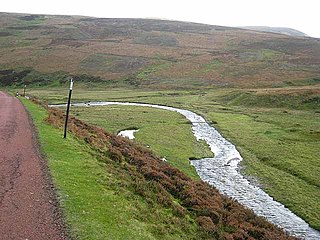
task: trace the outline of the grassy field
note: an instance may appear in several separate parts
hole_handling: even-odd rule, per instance
[[[204,233],[199,232],[198,226],[188,215],[182,216],[176,216],[170,208],[165,208],[155,202],[151,202],[137,194],[132,189],[133,181],[125,169],[113,161],[101,161],[96,153],[85,143],[78,140],[69,134],[66,140],[62,139],[62,129],[57,129],[44,122],[47,115],[46,110],[26,100],[22,100],[31,115],[38,130],[42,150],[46,155],[54,182],[57,188],[67,221],[71,228],[71,235],[80,239],[196,239],[200,236],[204,237]],[[156,194],[149,190],[149,195]]]
[[[320,166],[319,162],[320,134],[319,114],[310,113],[295,111],[287,111],[259,109],[237,109],[237,113],[231,110],[224,112],[210,112],[208,116],[210,120],[218,122],[217,126],[222,133],[233,142],[235,143],[245,160],[242,165],[246,173],[259,179],[260,184],[269,194],[306,220],[315,228],[320,229],[320,209],[319,205],[320,187],[320,181],[319,174]]]
[[[193,178],[199,178],[193,166],[190,165],[189,158],[200,158],[214,156],[205,142],[196,140],[192,133],[191,125],[185,117],[177,113],[164,110],[142,107],[114,106],[106,106],[104,107],[78,108],[72,108],[72,113],[78,118],[86,122],[100,126],[104,128],[108,131],[116,134],[120,131],[126,129],[140,129],[135,133],[136,141],[148,146],[161,158],[166,158],[170,164],[178,168]]]
[[[296,88],[291,87],[278,89],[250,90],[220,89],[205,91],[157,91],[118,89],[113,89],[102,91],[89,91],[82,89],[74,92],[74,101],[91,100],[113,100],[155,103],[190,109],[202,115],[223,133],[222,134],[236,144],[239,150],[245,159],[242,164],[245,173],[256,178],[257,182],[272,196],[284,204],[308,222],[315,228],[320,229],[319,187],[320,183],[319,173],[320,169],[318,148],[320,149],[320,110],[316,100],[319,95],[318,90],[318,84],[311,89],[307,87],[299,89],[299,95]],[[93,122],[116,131],[126,127],[131,127],[141,123],[132,119],[128,121],[128,116],[122,115],[120,108],[115,108],[113,112],[111,107],[108,111],[109,117],[99,113]],[[61,94],[61,89],[51,91],[45,90],[36,90],[31,93],[52,102],[61,102],[65,101]],[[144,142],[143,134],[136,136],[139,141]],[[80,111],[79,116],[85,117],[91,115]],[[153,132],[155,140],[157,137],[157,131]],[[243,101],[237,96],[246,96]],[[126,111],[136,111],[131,108],[127,108]],[[310,104],[310,99],[315,99],[314,103]],[[179,124],[183,126],[189,126],[186,124]],[[286,98],[286,104],[282,103]],[[112,127],[114,123],[118,127]],[[143,129],[144,125],[138,125]],[[149,111],[142,109],[138,111]],[[249,97],[251,101],[246,101]],[[105,123],[108,118],[109,123]],[[143,123],[147,125],[152,123]]]

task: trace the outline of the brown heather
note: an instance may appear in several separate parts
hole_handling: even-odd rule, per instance
[[[0,48],[1,52],[0,63],[0,85],[6,86],[11,84],[20,85],[25,83],[45,86],[57,80],[57,74],[76,75],[84,84],[100,83],[111,85],[133,87],[139,87],[163,90],[168,89],[194,89],[224,86],[246,88],[312,85],[319,83],[320,69],[320,40],[312,38],[288,36],[281,34],[251,31],[243,29],[183,22],[147,19],[104,19],[75,16],[47,16],[5,13],[0,13]],[[30,70],[29,75],[22,79],[16,76],[22,70]],[[9,71],[10,74],[1,74],[1,71]],[[62,78],[60,84],[64,83]]]
[[[244,207],[236,201],[221,194],[213,187],[202,181],[195,181],[176,168],[169,165],[158,158],[149,150],[127,139],[108,133],[101,128],[89,125],[84,122],[71,116],[69,124],[69,131],[78,138],[88,143],[97,153],[102,160],[107,161],[113,161],[120,166],[126,169],[132,180],[132,190],[146,199],[146,201],[151,203],[154,201],[166,207],[172,208],[174,214],[179,217],[183,217],[187,214],[193,218],[209,239],[296,239],[285,234],[281,229],[265,220],[265,219],[256,215],[250,210]],[[48,110],[49,114],[46,121],[56,127],[62,127],[64,122],[64,115],[62,111],[58,109],[53,108]]]

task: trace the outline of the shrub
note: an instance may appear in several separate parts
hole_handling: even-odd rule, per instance
[[[200,227],[201,227],[206,231],[210,232],[214,232],[216,230],[216,226],[212,221],[210,217],[204,216],[198,216],[196,220]]]

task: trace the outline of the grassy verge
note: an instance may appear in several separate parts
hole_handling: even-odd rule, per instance
[[[61,130],[53,127],[43,121],[47,116],[46,110],[26,100],[22,100],[31,115],[38,130],[42,151],[46,154],[53,179],[58,191],[66,217],[68,223],[71,227],[73,236],[82,239],[191,239],[195,238],[200,234],[196,223],[190,219],[187,215],[183,217],[178,217],[173,214],[172,210],[153,203],[151,204],[139,195],[132,192],[131,186],[132,180],[127,172],[115,163],[111,161],[102,161],[95,157],[96,154],[85,143],[78,140],[70,134],[66,140],[62,139]]]

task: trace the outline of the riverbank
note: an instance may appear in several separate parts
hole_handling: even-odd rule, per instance
[[[146,230],[150,235],[145,239],[196,239],[229,238],[236,237],[242,239],[251,237],[256,239],[263,237],[270,239],[295,239],[284,234],[282,230],[264,220],[234,201],[218,193],[218,191],[201,181],[195,181],[177,169],[172,167],[152,154],[149,150],[121,137],[110,134],[97,127],[91,126],[74,118],[70,118],[69,129],[69,136],[76,135],[79,142],[85,142],[94,156],[98,157],[99,162],[105,166],[105,171],[112,171],[111,175],[117,179],[115,186],[118,190],[118,194],[127,193],[128,189],[135,196],[138,201],[142,200],[146,204],[147,210],[139,222],[135,221],[133,223]],[[80,197],[87,196],[86,191],[82,190],[67,196],[69,200],[76,196],[74,205],[83,209],[83,211],[75,212],[77,216],[81,212],[95,216],[95,229],[99,234],[99,228],[106,234],[108,230],[108,225],[100,224],[101,214],[105,215],[109,208],[103,210],[97,205],[91,210],[92,195],[86,205],[76,200]],[[63,126],[64,119],[62,111],[57,110],[50,110],[46,122],[58,127]],[[133,201],[128,204],[122,205],[122,209],[128,214],[133,214],[137,216],[132,204],[137,202]],[[113,217],[117,219],[122,215],[113,213],[105,217]],[[86,223],[79,219],[74,223],[80,225]],[[132,229],[125,224],[127,232],[133,231],[137,228]],[[116,176],[115,171],[123,171],[123,175]],[[90,232],[92,240],[100,238]],[[109,194],[101,189],[96,194]],[[94,193],[97,188],[88,186]],[[79,166],[83,164],[83,160],[78,160]],[[86,180],[78,182],[86,185]],[[80,187],[72,183],[70,187]],[[164,214],[160,214],[161,209],[165,210]],[[156,232],[150,231],[151,225]],[[80,229],[88,234],[87,229]],[[84,166],[88,172],[93,171]],[[108,182],[97,182],[103,185]],[[62,162],[69,161],[65,157]],[[157,225],[152,221],[156,218]],[[163,216],[166,222],[161,222]],[[130,239],[136,239],[133,234]],[[68,186],[70,183],[62,182]],[[58,143],[64,143],[59,139]],[[130,209],[124,209],[128,205]],[[143,239],[140,235],[137,239]],[[125,181],[121,184],[123,177]],[[152,220],[147,218],[153,216]]]
[[[218,89],[202,91],[154,91],[139,89],[94,89],[90,90],[82,88],[75,89],[73,97],[73,101],[87,101],[91,99],[103,101],[128,101],[154,103],[173,106],[191,110],[203,116],[221,132],[223,136],[235,143],[244,158],[241,168],[246,174],[258,180],[257,184],[263,188],[270,196],[279,201],[295,213],[307,221],[313,228],[320,229],[320,208],[319,201],[320,191],[319,187],[320,179],[319,175],[320,165],[318,158],[320,123],[320,110],[312,99],[316,100],[315,93],[309,94],[310,89],[297,89],[289,88],[257,89]],[[47,100],[51,103],[57,103],[66,102],[66,96],[61,89],[38,89],[30,90],[30,93]],[[130,126],[120,121],[121,127],[114,126],[115,131],[134,126],[134,121],[130,120]],[[111,119],[120,119],[115,111],[107,111]],[[112,122],[107,119],[98,122],[106,127],[110,127]],[[99,121],[96,117],[95,121]]]
[[[56,186],[59,199],[65,215],[67,224],[70,228],[72,239],[91,239],[95,240],[116,239],[131,239],[135,240],[146,239],[196,239],[200,238],[205,239],[210,238],[207,232],[200,229],[196,221],[177,206],[173,209],[159,203],[157,199],[164,200],[165,195],[158,195],[152,183],[148,183],[144,178],[128,165],[112,159],[108,155],[102,156],[85,141],[78,138],[69,132],[67,139],[63,140],[63,130],[50,125],[47,121],[48,113],[44,108],[27,100],[21,99],[31,115],[38,132],[41,149],[47,158],[54,185]]]
[[[268,219],[271,222],[281,227],[291,234],[304,239],[316,239],[320,238],[320,233],[309,227],[309,225],[282,205],[274,200],[259,188],[250,184],[248,180],[241,175],[238,166],[242,158],[240,154],[232,144],[222,137],[220,133],[206,122],[202,117],[190,111],[171,107],[149,104],[118,102],[90,102],[90,107],[101,106],[111,106],[115,105],[139,107],[148,107],[157,108],[180,113],[191,122],[193,132],[197,139],[205,140],[213,152],[216,157],[192,161],[201,179],[209,183],[223,193],[237,200],[252,210],[257,214]],[[84,103],[74,103],[73,107],[81,107]]]
[[[104,128],[107,131],[117,134],[124,129],[139,129],[139,132],[136,132],[134,141],[150,149],[160,158],[164,158],[173,166],[177,167],[189,176],[195,179],[199,179],[194,167],[190,165],[189,159],[197,159],[214,156],[208,145],[203,141],[197,141],[196,137],[192,134],[191,123],[178,113],[154,108],[137,107],[133,109],[129,106],[120,106],[114,105],[107,108],[101,105],[94,108],[85,106],[83,107],[71,107],[71,114],[84,121]]]

